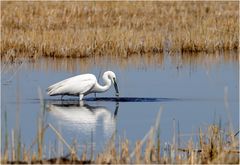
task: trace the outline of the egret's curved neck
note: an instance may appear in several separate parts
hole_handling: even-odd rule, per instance
[[[104,85],[102,86],[97,82],[95,86],[95,90],[98,92],[103,92],[109,89],[111,85],[111,81],[108,77],[107,75],[103,75],[103,78],[102,76],[104,83]]]

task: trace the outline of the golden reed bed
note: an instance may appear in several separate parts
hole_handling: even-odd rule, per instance
[[[186,52],[209,52],[234,50],[238,50],[239,42],[239,17],[238,12],[239,6],[239,2],[234,2],[1,2],[1,57],[8,57],[12,58],[21,57],[28,57],[35,58],[43,56],[60,57],[77,57],[108,56],[127,57],[134,54],[157,53],[166,51],[183,53]]]

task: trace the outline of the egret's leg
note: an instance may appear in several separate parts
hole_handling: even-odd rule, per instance
[[[83,94],[79,94],[79,106],[83,106],[84,104],[82,100],[82,99],[84,95]]]
[[[63,99],[64,95],[61,95],[61,102]]]
[[[81,101],[84,95],[83,94],[79,94],[79,101]]]

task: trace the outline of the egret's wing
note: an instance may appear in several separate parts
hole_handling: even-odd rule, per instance
[[[48,87],[47,91],[51,91],[52,90],[55,88],[57,88],[64,85],[65,84],[70,80],[75,77],[71,77],[73,78],[70,78],[63,80]]]
[[[83,75],[75,76],[57,83],[53,85],[48,88],[48,93],[49,95],[66,94],[70,94],[75,95],[79,93],[85,93],[92,89],[96,82],[96,78],[94,75],[90,74],[85,74]]]
[[[87,78],[88,77],[94,76],[95,75],[87,74],[83,74],[85,75],[80,75],[68,78],[68,79],[63,80],[48,87],[48,91],[53,90],[51,89],[57,88],[66,84],[77,79],[83,79],[83,80]]]

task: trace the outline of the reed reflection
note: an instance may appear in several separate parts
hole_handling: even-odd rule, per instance
[[[92,106],[85,103],[79,104],[79,101],[73,102],[68,101],[64,101],[60,103],[53,103],[49,102],[46,106],[49,113],[55,119],[54,121],[60,125],[68,130],[70,130],[73,132],[77,131],[77,134],[83,134],[87,136],[91,136],[92,132],[94,135],[98,131],[102,132],[105,140],[109,139],[115,131],[116,129],[116,119],[118,111],[119,105],[117,102],[116,104],[114,113],[110,113],[112,112],[106,107],[102,106]],[[96,130],[99,129],[101,130]]]
[[[37,63],[30,63],[32,69],[42,70],[49,71],[49,70],[56,71],[68,71],[73,72],[80,71],[83,73],[89,71],[89,69],[97,65],[102,68],[107,68],[111,64],[118,67],[123,70],[128,68],[130,66],[139,69],[146,69],[150,67],[163,67],[167,65],[166,61],[169,57],[171,65],[177,68],[186,66],[195,67],[201,66],[207,70],[210,70],[212,66],[225,63],[233,63],[238,61],[238,52],[231,52],[221,53],[217,52],[215,53],[196,53],[188,54],[174,53],[170,55],[165,54],[161,53],[155,54],[134,55],[124,58],[114,57],[110,58],[106,58],[102,57],[102,58],[97,57],[93,58],[77,59],[71,59],[55,58],[57,59],[44,58],[40,59]]]
[[[238,51],[232,51],[230,52],[224,52],[206,53],[202,52],[198,53],[184,53],[186,54],[178,53],[165,54],[163,53],[151,54],[147,53],[143,55],[133,55],[125,58],[115,57],[108,58],[104,57],[84,58],[40,58],[37,62],[33,61],[20,61],[12,63],[9,59],[3,58],[1,64],[1,68],[3,73],[9,71],[13,70],[13,71],[17,70],[24,64],[28,69],[33,70],[54,71],[60,72],[61,71],[67,71],[72,72],[80,71],[84,73],[88,72],[92,67],[96,66],[103,68],[108,68],[110,64],[118,67],[122,69],[126,69],[130,66],[139,69],[146,69],[150,67],[148,66],[155,67],[163,67],[167,65],[166,60],[170,60],[171,65],[175,66],[176,68],[180,68],[186,66],[194,67],[201,66],[207,70],[211,69],[213,65],[216,65],[224,63],[238,63]]]

